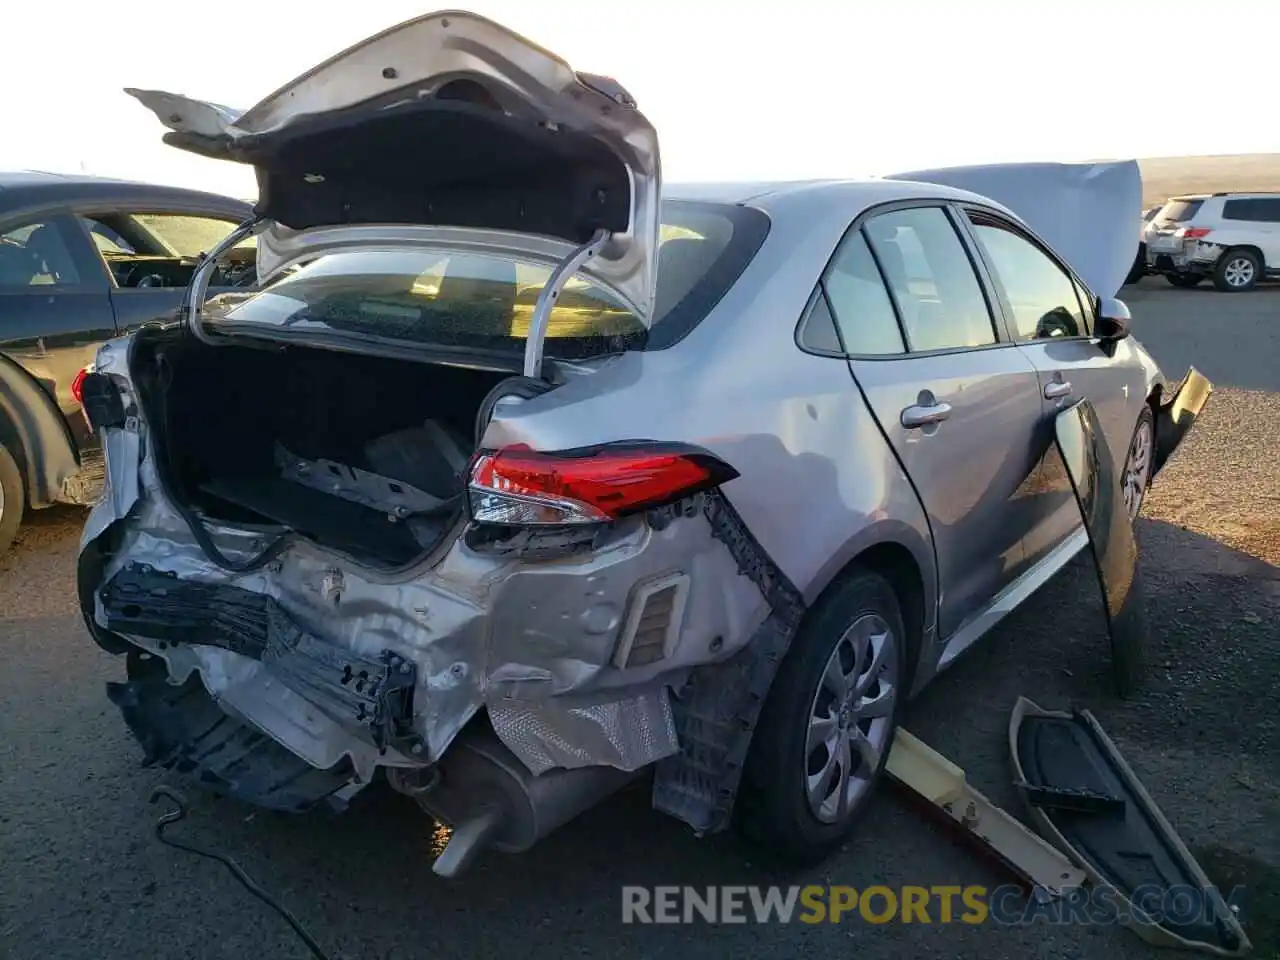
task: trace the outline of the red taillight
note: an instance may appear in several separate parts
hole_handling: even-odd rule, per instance
[[[546,453],[519,446],[481,453],[474,458],[470,479],[470,499],[473,518],[478,521],[511,525],[601,523],[668,504],[698,492],[714,488],[738,476],[734,469],[703,449],[679,444],[619,443],[584,450]]]
[[[1183,228],[1179,231],[1185,239],[1201,239],[1211,233],[1211,228]]]
[[[75,376],[71,384],[70,390],[75,400],[78,404],[83,404],[83,387],[85,379],[91,369],[90,367],[84,367]]]

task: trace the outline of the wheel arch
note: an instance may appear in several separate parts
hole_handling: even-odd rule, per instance
[[[868,528],[850,542],[835,563],[829,565],[829,573],[820,585],[811,585],[811,609],[821,604],[824,598],[832,594],[844,580],[858,571],[869,570],[883,576],[893,589],[898,600],[907,634],[909,679],[913,679],[925,652],[937,645],[932,642],[936,631],[937,591],[936,567],[932,548],[913,527],[903,521],[885,520]]]
[[[37,508],[47,507],[57,501],[64,481],[79,469],[79,459],[68,427],[63,416],[45,390],[24,370],[10,358],[0,354],[0,441],[9,449],[23,477],[28,507]]]
[[[1261,248],[1255,244],[1247,242],[1233,243],[1225,246],[1223,251],[1220,255],[1217,262],[1220,262],[1236,251],[1245,250],[1257,257],[1260,269],[1267,270],[1267,264],[1265,255]]]

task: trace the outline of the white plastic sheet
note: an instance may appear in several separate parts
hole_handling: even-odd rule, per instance
[[[1013,212],[1068,262],[1093,293],[1105,297],[1115,297],[1132,265],[1138,248],[1142,198],[1141,172],[1136,160],[1091,163],[1010,163],[921,170],[889,175],[888,179],[917,181],[955,187],[989,198]]]

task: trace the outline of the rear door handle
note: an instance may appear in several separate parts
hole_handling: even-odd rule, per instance
[[[915,405],[903,409],[901,413],[901,424],[907,428],[916,428],[938,423],[947,419],[952,411],[951,404],[941,402],[929,406]]]
[[[1044,387],[1043,394],[1046,399],[1056,399],[1068,396],[1072,391],[1072,386],[1070,382],[1062,381],[1052,381]]]

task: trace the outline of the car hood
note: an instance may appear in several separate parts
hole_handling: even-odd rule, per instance
[[[609,238],[580,272],[613,293],[648,326],[654,298],[661,181],[657,135],[628,93],[611,79],[576,72],[562,59],[500,25],[471,13],[447,11],[416,18],[369,38],[317,66],[244,112],[162,91],[127,89],[167,126],[166,143],[198,154],[253,165],[259,182],[257,214],[268,222],[260,241],[259,273],[269,275],[315,250],[364,245],[433,244],[561,261],[602,232]]]
[[[887,178],[951,186],[987,197],[1011,210],[1068,262],[1095,295],[1115,298],[1133,264],[1138,242],[1131,224],[1142,215],[1142,181],[1138,162],[1130,160],[1088,163],[1017,163],[954,167],[892,174]]]

